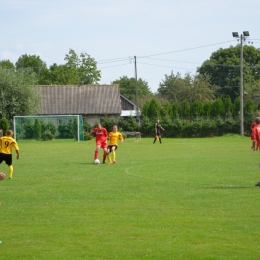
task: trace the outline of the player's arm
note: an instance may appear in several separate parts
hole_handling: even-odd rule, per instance
[[[122,143],[124,140],[122,134],[120,132],[119,137],[119,139]]]
[[[20,154],[19,150],[16,150],[17,157],[15,158],[19,159],[20,158]]]

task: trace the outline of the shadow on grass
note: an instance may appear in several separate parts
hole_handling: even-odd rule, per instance
[[[251,186],[210,186],[206,187],[202,187],[202,188],[207,189],[248,189],[257,188],[259,187]]]

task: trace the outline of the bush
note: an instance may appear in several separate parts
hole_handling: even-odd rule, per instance
[[[87,132],[84,132],[84,140],[92,140],[93,136],[89,135],[91,134]]]
[[[53,135],[50,131],[46,131],[42,134],[42,138],[44,141],[51,140],[55,137]]]

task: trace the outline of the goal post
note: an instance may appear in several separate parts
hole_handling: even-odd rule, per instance
[[[47,132],[51,134],[53,138],[64,139],[68,139],[73,138],[78,141],[84,141],[84,132],[83,119],[81,115],[52,115],[48,116],[13,116],[14,138],[17,140],[40,139]]]

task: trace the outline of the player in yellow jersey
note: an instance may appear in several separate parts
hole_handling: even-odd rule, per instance
[[[108,151],[107,157],[109,162],[109,164],[116,163],[116,155],[115,150],[117,150],[118,142],[119,139],[122,143],[124,140],[122,135],[119,131],[118,133],[118,129],[117,125],[113,125],[113,131],[109,133],[108,140],[109,140]],[[109,153],[113,154],[112,155],[113,160],[111,160],[111,157]]]
[[[19,148],[16,141],[13,138],[13,132],[12,130],[8,130],[6,136],[2,136],[0,139],[0,165],[4,160],[8,166],[9,175],[9,179],[12,179],[13,170],[12,161],[12,149],[13,147],[16,151],[17,157],[18,160],[20,157],[20,155]]]

